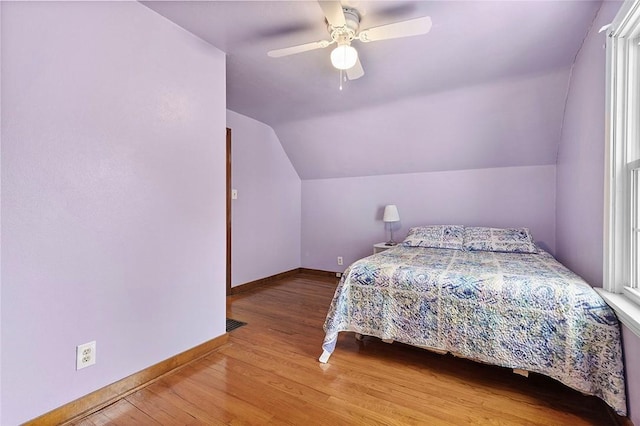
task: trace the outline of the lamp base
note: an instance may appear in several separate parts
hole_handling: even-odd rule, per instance
[[[398,244],[392,240],[389,241],[384,244],[387,246],[394,246]]]

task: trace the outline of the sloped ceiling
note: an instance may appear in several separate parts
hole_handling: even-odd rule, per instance
[[[227,53],[227,108],[272,125],[301,179],[308,179],[475,168],[555,164],[571,65],[602,2],[585,1],[342,1],[342,5],[356,8],[362,14],[361,29],[427,15],[431,17],[434,25],[429,35],[367,43],[354,42],[366,73],[361,79],[346,82],[342,91],[338,90],[339,75],[329,62],[330,48],[274,59],[265,54],[270,50],[328,38],[322,11],[316,1],[219,1],[197,2],[175,1],[143,2],[149,7]]]

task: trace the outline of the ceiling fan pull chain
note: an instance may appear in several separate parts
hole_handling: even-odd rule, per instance
[[[341,68],[339,75],[340,79],[339,90],[342,91],[343,89],[343,71]]]

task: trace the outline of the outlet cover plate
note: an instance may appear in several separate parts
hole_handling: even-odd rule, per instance
[[[76,369],[79,370],[86,367],[96,364],[96,341],[93,341],[77,346],[76,355]]]

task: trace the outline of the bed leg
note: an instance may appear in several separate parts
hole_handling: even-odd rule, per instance
[[[362,341],[363,339],[363,335],[359,333],[355,333],[355,339],[358,341]]]
[[[331,355],[331,353],[325,350],[323,350],[323,352],[319,359],[319,362],[326,364],[328,361]]]
[[[529,373],[527,370],[519,369],[515,369],[514,367],[513,372],[515,374],[517,374],[528,378]]]

